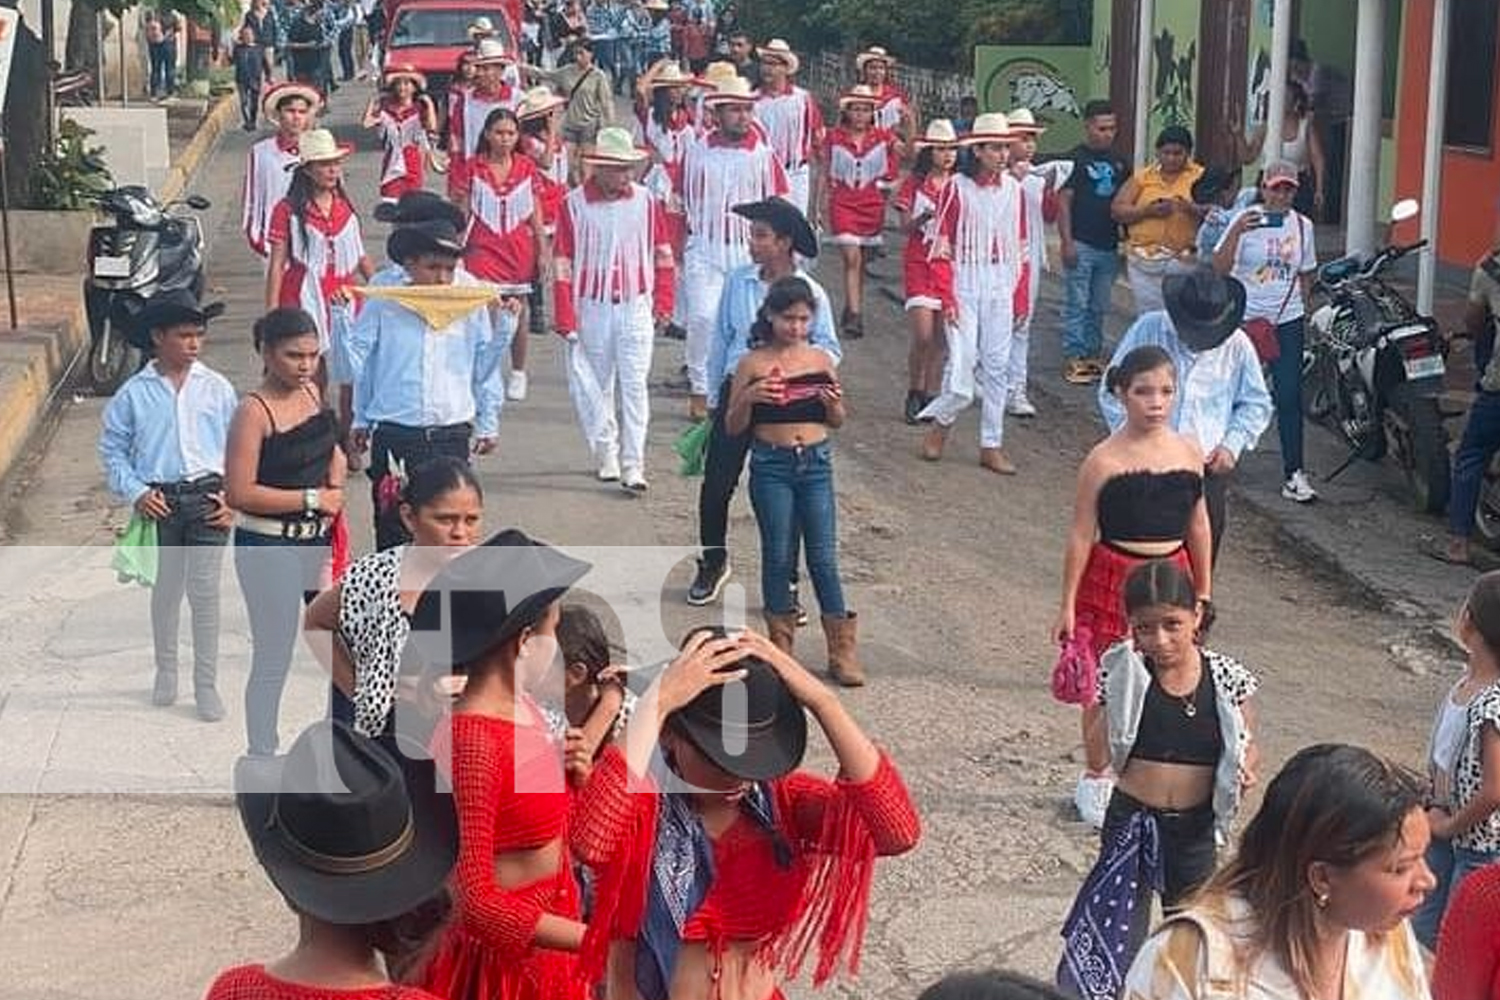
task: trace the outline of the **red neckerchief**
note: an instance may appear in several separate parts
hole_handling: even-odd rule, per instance
[[[1004,170],[995,174],[993,178],[987,179],[981,179],[976,176],[970,178],[976,186],[983,187],[1000,186],[1003,182],[1003,180],[1006,175]]]
[[[592,177],[584,182],[583,188],[585,200],[590,203],[610,202],[627,200],[633,195],[633,187],[628,185],[616,196],[607,195]]]
[[[863,142],[857,140],[853,133],[841,127],[836,129],[829,140],[830,145],[837,144],[843,144],[854,150],[857,156],[862,156],[877,146],[889,141],[890,135],[885,130],[877,128],[868,129],[861,138]]]
[[[504,177],[499,177],[494,163],[487,159],[481,159],[477,161],[482,168],[486,178],[498,192],[504,193],[535,173],[535,163],[518,149],[512,153],[510,168]]]
[[[289,139],[278,130],[274,137],[278,149],[283,152],[293,154],[299,153],[300,134]]]
[[[303,217],[305,224],[329,237],[339,234],[354,214],[352,205],[342,193],[336,191],[328,215],[324,213],[315,200],[309,200],[304,208]]]

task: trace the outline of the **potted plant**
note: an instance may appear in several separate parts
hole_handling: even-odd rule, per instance
[[[66,118],[59,127],[53,148],[45,152],[32,169],[30,209],[12,212],[13,266],[17,272],[71,274],[79,272],[86,258],[89,232],[95,221],[94,201],[113,184],[103,158],[104,148],[87,144],[94,132]]]

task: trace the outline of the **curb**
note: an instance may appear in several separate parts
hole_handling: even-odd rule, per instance
[[[228,121],[233,117],[237,109],[237,99],[232,93],[221,97],[200,123],[193,137],[170,168],[168,175],[158,195],[158,199],[164,203],[181,197],[192,180],[199,166],[214,146]]]

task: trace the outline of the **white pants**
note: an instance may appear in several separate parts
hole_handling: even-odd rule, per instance
[[[682,278],[686,301],[685,325],[686,329],[686,362],[691,395],[707,395],[707,363],[718,315],[719,304],[726,275],[715,260],[689,246],[684,253]]]
[[[1029,378],[1029,337],[1032,317],[1028,316],[1025,322],[1013,328],[1007,373],[1008,391],[1013,396],[1018,393],[1024,393]]]
[[[603,303],[579,299],[575,305],[578,322],[578,338],[568,346],[569,390],[579,421],[596,462],[617,454],[623,470],[644,471],[645,448],[649,417],[648,377],[651,365],[654,337],[652,299],[647,295],[622,303]]]
[[[786,198],[806,216],[808,212],[811,186],[811,168],[808,163],[796,168],[785,168],[789,184],[789,192]]]
[[[922,418],[931,418],[942,427],[952,427],[960,413],[973,402],[976,381],[982,392],[980,444],[982,448],[1001,448],[1003,444],[1003,421],[1008,394],[1012,347],[1014,340],[1013,326],[1014,294],[998,290],[960,290],[955,294],[959,304],[957,322],[948,326],[946,333],[948,352],[941,394],[921,412]]]
[[[1128,254],[1127,274],[1137,316],[1164,309],[1162,281],[1167,275],[1187,273],[1195,267],[1195,261],[1191,258],[1168,257],[1157,259]]]

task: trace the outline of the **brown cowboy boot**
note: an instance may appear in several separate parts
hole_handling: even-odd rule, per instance
[[[827,645],[829,672],[833,679],[842,687],[863,687],[866,682],[865,672],[856,657],[857,635],[857,613],[849,612],[842,616],[823,615],[821,619]]]
[[[777,614],[765,611],[764,616],[766,621],[768,636],[776,647],[789,655],[793,655],[793,650],[797,624],[797,613]]]
[[[934,421],[923,435],[921,446],[921,457],[928,461],[937,461],[941,459],[946,441],[948,429]]]

